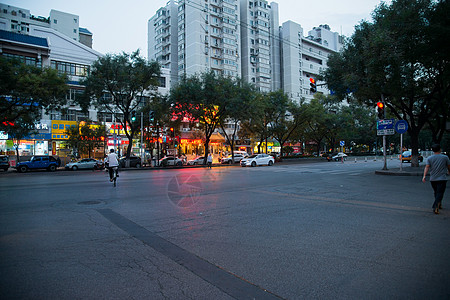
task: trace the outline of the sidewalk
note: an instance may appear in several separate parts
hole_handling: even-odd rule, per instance
[[[424,169],[425,165],[422,163],[419,167],[403,166],[401,172],[399,167],[397,168],[391,168],[387,170],[379,170],[375,171],[375,174],[382,175],[404,176],[423,176]]]

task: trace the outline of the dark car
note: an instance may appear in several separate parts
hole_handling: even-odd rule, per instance
[[[52,156],[37,155],[32,157],[31,157],[30,161],[26,161],[17,163],[15,167],[16,168],[18,172],[25,172],[29,170],[38,169],[46,169],[49,171],[56,171],[56,170],[61,164],[61,160]]]
[[[9,159],[9,157],[5,155],[0,155],[0,169],[4,169],[2,170],[7,171],[10,166]]]
[[[141,158],[137,156],[130,156],[129,161],[130,159],[130,165],[128,166],[132,167],[141,168],[142,164]],[[119,161],[120,167],[123,168],[126,166],[126,157],[121,157]]]

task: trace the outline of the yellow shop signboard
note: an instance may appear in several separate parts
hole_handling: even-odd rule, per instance
[[[55,140],[64,140],[68,139],[68,135],[66,134],[66,130],[70,129],[72,127],[77,127],[77,123],[78,122],[74,121],[53,120],[52,121],[51,127],[52,139]]]

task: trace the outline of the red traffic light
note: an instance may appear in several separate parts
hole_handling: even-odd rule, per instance
[[[315,83],[315,79],[314,78],[310,78],[310,81],[313,85]]]
[[[174,128],[171,127],[170,130],[172,133],[174,130]]]
[[[379,109],[383,109],[384,108],[384,104],[381,102],[377,102],[377,106]]]

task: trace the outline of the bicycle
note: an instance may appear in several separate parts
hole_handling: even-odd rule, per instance
[[[117,173],[118,169],[119,168],[115,166],[115,167],[108,168],[110,169],[110,173],[112,168],[112,178],[110,178],[110,182],[111,181],[113,182],[113,186],[116,187]]]

